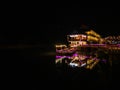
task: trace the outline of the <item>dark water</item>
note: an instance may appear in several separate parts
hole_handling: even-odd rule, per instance
[[[55,80],[55,62],[54,64],[55,60],[55,54],[54,50],[45,49],[40,47],[35,47],[33,48],[28,48],[24,49],[24,55],[23,53],[25,66],[26,67],[26,71],[29,71],[25,73],[27,74],[25,75],[29,75],[27,76],[26,77],[30,76],[27,79],[31,82],[30,85],[27,86],[35,89],[32,90],[36,89],[35,90],[43,89],[41,88],[47,89],[49,84],[49,87],[51,84],[52,88],[54,88]]]
[[[1,68],[3,72],[1,72],[1,75],[5,77],[4,78],[2,77],[4,80],[5,84],[13,88],[20,89],[30,89],[36,88],[37,90],[41,88],[46,88],[46,85],[49,85],[54,78],[55,73],[54,63],[55,58],[54,55],[54,51],[47,49],[39,47],[32,46],[34,47],[22,47],[18,48],[14,47],[1,47],[0,50],[1,62],[2,68]],[[50,53],[45,53],[48,52]]]
[[[113,54],[108,55],[107,58],[108,58],[107,63],[105,63],[101,61],[91,70],[87,70],[84,68],[74,68],[66,67],[68,66],[63,64],[63,66],[59,67],[57,67],[57,81],[59,81],[58,84],[59,82],[58,88],[60,84],[64,86],[61,87],[64,87],[76,89],[95,89],[93,90],[100,89],[112,89],[112,79],[113,81],[112,72],[113,68],[112,65],[114,65],[118,66],[119,65],[115,63],[111,65],[110,61],[109,63],[110,60],[116,62],[120,61],[119,60],[119,56],[118,55],[116,59],[115,56],[116,58],[116,54],[113,53]],[[117,68],[116,70],[118,70]]]
[[[76,69],[69,68],[65,66],[62,68],[57,69],[55,65],[55,50],[43,49],[45,48],[37,47],[33,47],[31,48],[24,48],[12,49],[14,48],[8,49],[1,49],[1,56],[5,58],[2,60],[8,59],[10,63],[11,62],[14,62],[11,64],[6,64],[7,67],[7,65],[12,66],[13,64],[13,68],[7,68],[11,70],[10,74],[9,72],[9,77],[6,78],[11,78],[12,81],[17,82],[21,81],[23,82],[19,85],[22,87],[22,85],[26,87],[26,89],[31,88],[33,89],[31,90],[38,90],[42,88],[46,89],[49,87],[53,89],[56,89],[56,87],[60,89],[67,89],[71,88],[75,89],[82,89],[80,88],[87,89],[94,89],[96,90],[97,88],[102,89],[111,88],[113,79],[111,78],[114,78],[116,81],[118,76],[112,76],[113,71],[114,73],[120,72],[118,70],[119,64],[113,63],[113,66],[115,67],[110,67],[106,65],[102,64],[99,63],[93,70],[88,70],[76,68]],[[115,57],[117,61],[119,54],[116,58],[116,55],[114,55],[114,59],[115,59]],[[10,75],[16,79],[14,80],[12,79]],[[115,70],[112,71],[112,68],[113,69]],[[7,58],[6,56],[7,54]],[[113,60],[113,57],[112,58]],[[20,69],[17,69],[18,68]],[[12,75],[13,74],[15,75]]]
[[[26,66],[28,66],[26,72],[27,70],[26,74],[29,76],[28,74],[29,72],[30,76],[28,79],[28,80],[32,80],[32,85],[31,85],[34,89],[36,88],[37,90],[43,87],[43,88],[47,88],[48,84],[49,85],[51,89],[52,88],[58,87],[60,89],[68,88],[79,89],[83,88],[86,89],[98,89],[96,88],[102,89],[106,89],[111,88],[112,78],[112,72],[111,67],[107,66],[108,65],[101,64],[97,65],[93,70],[85,70],[83,67],[82,69],[76,68],[69,68],[64,66],[64,67],[58,69],[55,65],[55,52],[52,50],[44,50],[41,48],[36,47],[38,48],[36,48],[32,48],[24,49],[24,61]],[[28,68],[29,67],[31,68]]]

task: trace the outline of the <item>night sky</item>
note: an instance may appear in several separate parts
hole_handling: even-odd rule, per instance
[[[66,42],[66,35],[71,33],[75,30],[79,32],[80,32],[80,30],[81,26],[88,27],[86,28],[92,29],[98,33],[103,37],[105,37],[109,35],[119,35],[120,31],[119,30],[119,26],[120,24],[115,22],[115,20],[118,20],[117,16],[114,15],[115,11],[113,8],[82,8],[78,7],[81,5],[77,4],[74,4],[69,7],[57,8],[58,7],[52,8],[30,8],[26,8],[23,10],[15,10],[17,11],[14,15],[13,11],[8,12],[8,14],[6,14],[6,18],[4,21],[5,23],[7,18],[8,27],[6,25],[4,29],[0,34],[1,39],[0,37],[1,44],[7,43],[12,44],[40,44],[44,46],[43,42],[44,43],[47,43],[52,45],[56,43]]]
[[[67,34],[68,34],[74,31],[75,30],[79,31],[80,33],[80,27],[83,25],[89,28],[90,29],[92,29],[98,33],[103,37],[105,37],[111,35],[119,35],[120,31],[116,29],[119,29],[119,23],[115,23],[115,17],[117,16],[114,16],[114,10],[111,8],[79,8],[79,6],[74,6],[70,8],[57,8],[56,11],[56,24],[57,30],[56,32],[60,33],[55,36],[57,36],[61,38],[62,35],[65,38],[64,36]]]

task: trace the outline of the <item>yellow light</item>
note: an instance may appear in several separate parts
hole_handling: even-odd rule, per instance
[[[68,47],[65,45],[54,45],[57,47]]]

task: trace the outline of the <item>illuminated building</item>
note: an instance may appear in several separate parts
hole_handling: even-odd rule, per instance
[[[56,50],[61,50],[67,48],[67,46],[63,44],[58,45],[54,46],[56,47]]]
[[[70,47],[76,47],[80,45],[84,45],[88,43],[86,42],[87,40],[87,36],[83,34],[76,34],[74,35],[67,35],[67,40],[69,44]]]
[[[74,34],[67,35],[68,46],[71,47],[76,47],[89,44],[102,44],[106,41],[105,40],[104,38],[100,38],[102,37],[94,31],[92,30],[90,30],[83,33],[81,30],[81,33],[76,32],[78,33],[75,32]],[[65,45],[56,45],[56,50],[59,50],[67,48],[67,46]]]
[[[89,44],[94,43],[101,43],[102,41],[101,36],[94,31],[92,30],[85,32],[87,35],[87,41]]]
[[[105,44],[105,39],[104,38],[100,38],[99,44]]]
[[[120,44],[120,36],[109,36],[105,38],[106,45],[107,44]]]
[[[81,45],[92,44],[102,44],[104,41],[105,40],[101,38],[101,36],[94,31],[92,30],[88,31],[86,31],[85,34],[77,34],[71,35],[67,35],[67,40],[69,44],[70,47],[76,47]]]

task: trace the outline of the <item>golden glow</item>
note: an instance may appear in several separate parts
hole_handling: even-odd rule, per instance
[[[80,45],[86,45],[88,43],[85,41],[69,41],[70,43],[70,47],[76,47]]]
[[[77,37],[75,38],[78,40],[81,38]]]
[[[88,36],[81,34],[77,34],[75,35],[68,35],[67,38],[68,41],[81,41],[82,40],[83,41],[87,39],[86,37]],[[72,38],[69,38],[70,37]]]
[[[95,32],[96,31],[91,30],[89,31],[86,32],[86,33],[88,36],[87,41],[97,41],[98,42],[100,38],[100,35]]]
[[[91,36],[88,36],[87,41],[92,41],[90,40],[96,41],[100,40],[99,39],[95,37]]]
[[[56,47],[68,47],[65,45],[56,45]]]
[[[102,37],[94,31],[92,30],[88,31],[85,33],[88,35],[92,35],[99,38]]]
[[[87,67],[85,68],[90,69],[91,69],[100,61],[98,60],[94,61],[92,60],[88,60],[87,63]],[[93,62],[93,63],[92,64],[92,62]]]

